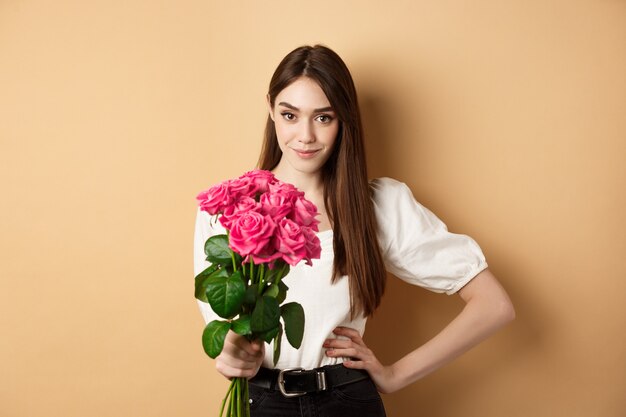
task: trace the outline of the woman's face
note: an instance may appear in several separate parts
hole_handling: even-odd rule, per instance
[[[330,156],[339,130],[339,121],[329,101],[319,85],[313,80],[307,77],[300,77],[280,92],[276,97],[274,107],[269,109],[270,115],[274,122],[279,146],[283,153],[280,164],[300,172],[309,174],[318,173]]]

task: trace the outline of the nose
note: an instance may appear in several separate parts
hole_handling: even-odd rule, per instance
[[[311,123],[307,121],[307,122],[302,123],[301,132],[300,130],[299,139],[300,142],[305,144],[312,143],[315,141],[315,135],[313,129],[312,123]]]

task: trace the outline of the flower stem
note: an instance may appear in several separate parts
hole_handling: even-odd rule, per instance
[[[231,249],[231,257],[233,265],[233,269],[235,273],[237,270],[237,266],[235,260],[234,252]],[[226,235],[229,242],[230,242],[230,231],[228,230],[226,230]]]
[[[246,417],[250,416],[250,402],[248,401],[249,397],[249,386],[248,381],[245,381],[244,384],[244,416]]]
[[[261,270],[259,278],[258,295],[260,295],[262,294],[264,290],[265,284],[264,276],[265,268],[264,264],[261,265]]]
[[[262,264],[261,267],[260,279],[264,284],[265,272],[265,264]]]
[[[237,417],[243,417],[243,410],[244,392],[243,388],[244,388],[243,384],[243,380],[239,380],[239,387],[237,401]]]
[[[231,415],[234,417],[238,417],[238,409],[237,405],[239,396],[239,392],[240,382],[238,377],[236,380],[236,385],[232,396],[231,397],[231,405],[232,403]]]
[[[232,397],[232,393],[235,383],[236,383],[236,379],[233,379],[225,396],[222,402],[222,403],[219,416],[222,417],[225,405],[227,400],[230,394]],[[228,415],[228,410],[227,412],[227,417]]]
[[[235,417],[233,415],[236,409],[235,408],[235,401],[237,394],[238,380],[236,377],[235,382],[235,384],[233,392],[231,395],[229,407],[228,412],[228,417]]]

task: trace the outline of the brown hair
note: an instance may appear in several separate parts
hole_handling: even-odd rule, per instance
[[[273,109],[276,96],[285,88],[300,77],[305,76],[317,82],[327,97],[340,122],[339,132],[331,155],[322,169],[322,177],[324,185],[324,202],[333,229],[334,249],[333,282],[343,275],[348,275],[350,282],[350,311],[353,319],[358,311],[365,316],[371,316],[380,303],[385,287],[386,274],[377,238],[377,226],[367,174],[362,125],[355,86],[347,66],[335,52],[323,45],[299,47],[288,54],[277,67],[270,82],[268,94],[270,103]],[[270,170],[277,166],[282,156],[278,143],[273,120],[268,116],[265,130],[264,141],[258,165],[260,169]]]

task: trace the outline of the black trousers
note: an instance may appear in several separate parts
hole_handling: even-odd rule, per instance
[[[263,388],[249,383],[250,408],[252,417],[385,417],[386,413],[380,396],[372,379],[366,379],[336,388],[331,390],[308,394],[299,397],[287,398],[282,395],[280,391]]]

